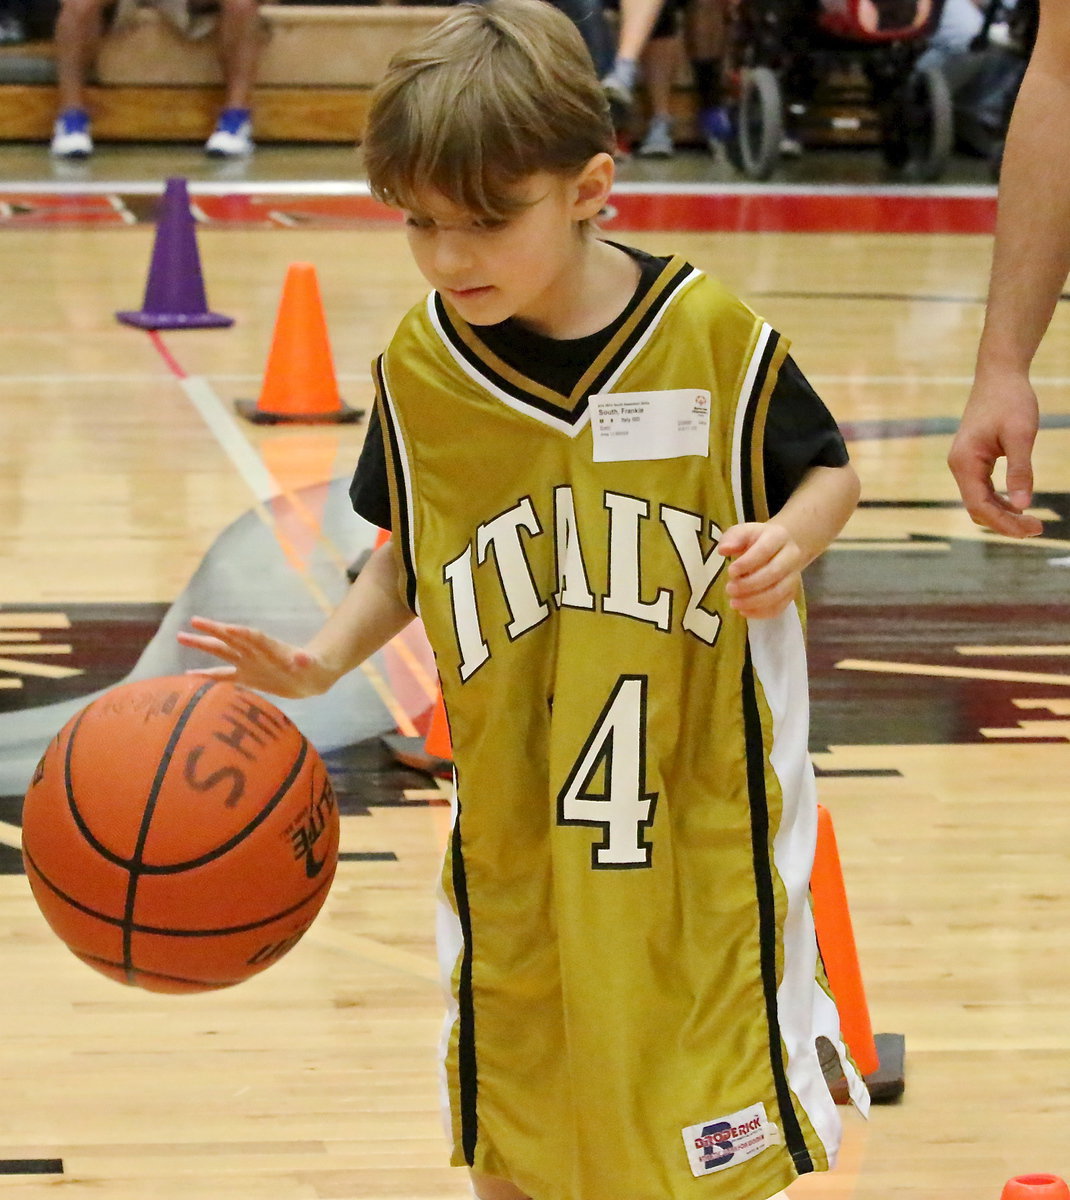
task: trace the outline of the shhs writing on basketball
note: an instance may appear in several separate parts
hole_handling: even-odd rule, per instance
[[[27,793],[23,821],[23,855],[34,896],[51,927],[78,957],[110,978],[156,991],[193,992],[233,985],[275,962],[297,943],[319,912],[333,879],[338,854],[339,810],[321,757],[288,718],[265,699],[234,685],[184,675],[126,683],[91,702],[66,724],[46,750]]]

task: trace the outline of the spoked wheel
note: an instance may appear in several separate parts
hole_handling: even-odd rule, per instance
[[[935,67],[914,68],[905,82],[890,98],[883,115],[883,131],[882,152],[889,167],[906,178],[931,183],[942,176],[953,148],[953,105],[949,87],[943,73]]]
[[[783,102],[780,84],[776,74],[771,68],[759,66],[742,71],[733,135],[728,144],[729,157],[735,167],[749,178],[756,180],[765,180],[771,175],[779,162],[784,132]]]

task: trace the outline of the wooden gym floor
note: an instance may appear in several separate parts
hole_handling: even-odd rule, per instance
[[[258,156],[237,181],[206,176],[191,152],[108,151],[78,180],[56,181],[38,146],[5,160],[0,220],[0,943],[2,948],[0,1190],[12,1200],[53,1195],[121,1200],[427,1200],[468,1195],[462,1176],[444,1165],[435,1063],[440,1007],[433,946],[433,892],[448,816],[435,781],[394,767],[377,734],[410,724],[428,700],[418,644],[381,658],[329,698],[290,710],[329,758],[343,796],[344,859],[324,914],[296,950],[262,976],[222,994],[169,998],[124,990],[78,963],[47,930],[29,894],[17,851],[21,792],[43,743],[70,711],[135,668],[156,675],[181,668],[172,630],[192,611],[258,622],[300,638],[345,589],[345,570],[374,535],[347,513],[344,492],[364,426],[257,428],[234,417],[232,399],[258,395],[286,269],[294,261],[316,265],[342,396],[356,407],[370,402],[369,364],[403,311],[424,292],[397,228],[345,193],[360,167],[352,152]],[[882,194],[870,159],[839,156],[813,170],[862,185],[854,190],[737,189],[697,157],[672,164],[676,190],[659,190],[649,167],[624,172],[648,190],[622,196],[607,233],[661,253],[675,248],[725,281],[793,339],[795,355],[848,432],[865,499],[840,541],[810,574],[814,757],[837,830],[874,1027],[906,1036],[906,1095],[863,1122],[850,1113],[840,1169],[794,1185],[792,1200],[994,1200],[1011,1175],[1047,1171],[1070,1178],[1070,884],[1068,572],[1070,564],[1070,326],[1060,309],[1034,372],[1048,418],[1037,454],[1038,504],[1050,520],[1045,537],[1019,546],[976,531],[961,510],[943,459],[967,389],[983,310],[993,199],[969,163],[958,178],[979,188]],[[116,323],[113,312],[140,306],[153,239],[151,191],[183,170],[198,184],[200,258],[211,308],[236,318],[232,329],[147,335]]]

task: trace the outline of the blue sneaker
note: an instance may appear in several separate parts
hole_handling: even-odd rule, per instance
[[[732,120],[727,108],[723,106],[718,106],[705,109],[699,114],[699,126],[706,140],[707,146],[712,154],[716,154],[719,146],[730,140],[734,133]]]
[[[89,117],[85,110],[78,108],[72,108],[62,111],[55,122],[50,150],[54,157],[66,159],[86,159],[93,153],[93,143],[91,138]]]
[[[220,115],[215,128],[205,145],[205,152],[208,156],[218,158],[238,158],[251,154],[254,148],[251,123],[250,110],[241,108],[226,108]]]

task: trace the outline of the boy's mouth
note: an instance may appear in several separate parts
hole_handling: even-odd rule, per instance
[[[446,289],[449,295],[456,298],[468,300],[480,297],[490,293],[493,289],[490,285],[460,289]]]

